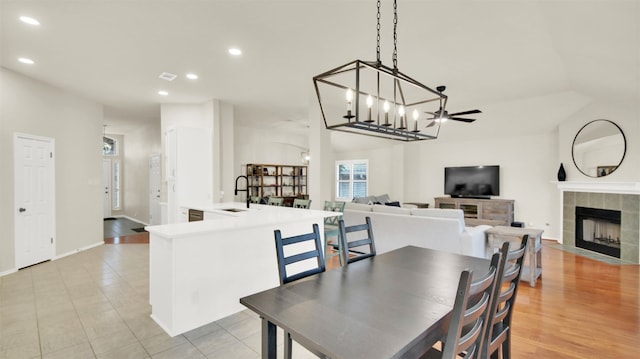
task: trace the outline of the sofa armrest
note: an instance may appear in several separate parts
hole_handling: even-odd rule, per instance
[[[488,225],[480,225],[473,227],[466,227],[461,239],[461,254],[484,258],[486,257],[486,237],[485,233],[487,229],[492,227]]]

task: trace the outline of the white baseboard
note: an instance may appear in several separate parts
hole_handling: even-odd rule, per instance
[[[104,239],[103,241],[97,242],[93,244],[79,248],[63,254],[55,256],[50,260],[52,261],[57,260],[68,256],[74,254],[94,248],[104,244]],[[18,271],[19,270],[14,268],[6,271],[0,272],[0,277],[14,273]]]
[[[104,240],[101,241],[87,246],[86,246],[73,250],[69,252],[58,255],[52,258],[51,260],[57,260],[73,254],[74,254],[94,248],[104,244]]]

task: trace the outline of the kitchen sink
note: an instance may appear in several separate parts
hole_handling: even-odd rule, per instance
[[[245,209],[232,208],[228,208],[226,209],[222,209],[222,211],[233,212],[242,212],[247,210]]]

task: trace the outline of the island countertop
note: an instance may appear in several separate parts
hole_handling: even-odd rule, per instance
[[[314,225],[319,225],[320,237],[324,240],[323,222],[325,217],[338,216],[343,213],[295,208],[251,204],[247,211],[246,203],[219,203],[215,204],[189,204],[181,207],[205,212],[204,220],[191,222],[145,227],[150,233],[150,245],[149,298],[152,309],[150,317],[172,337],[246,309],[239,303],[239,298],[279,285],[279,279],[274,236],[274,230],[280,230],[287,236],[311,232]]]
[[[176,239],[209,232],[218,232],[269,225],[286,222],[306,221],[310,219],[320,217],[324,218],[342,215],[342,213],[327,211],[255,204],[250,204],[250,208],[246,208],[246,203],[236,202],[226,202],[222,203],[205,203],[189,205],[182,207],[198,210],[216,215],[216,219],[193,222],[148,226],[144,227],[149,233],[163,237]]]

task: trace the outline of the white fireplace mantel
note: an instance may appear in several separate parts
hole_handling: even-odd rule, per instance
[[[559,190],[563,191],[582,192],[606,193],[627,194],[636,194],[640,195],[640,182],[611,182],[589,181],[568,181],[564,182],[556,182]]]

